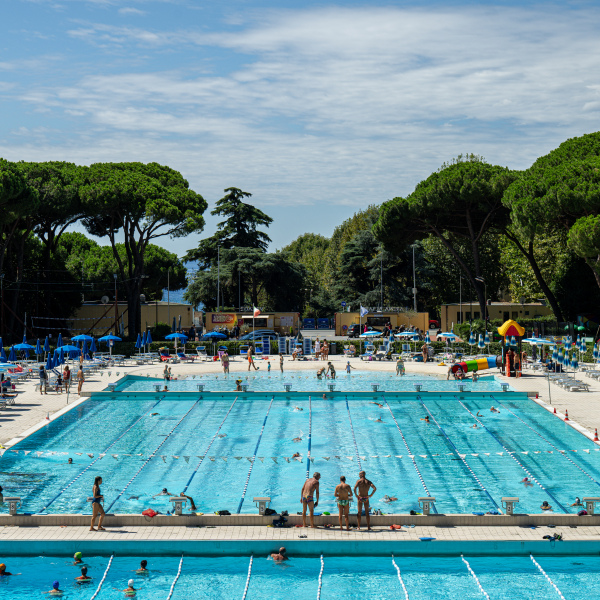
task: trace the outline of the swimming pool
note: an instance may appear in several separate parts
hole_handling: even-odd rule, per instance
[[[164,600],[173,588],[172,600],[207,599],[240,599],[248,582],[247,600],[269,599],[281,597],[292,600],[318,597],[319,586],[321,599],[360,598],[379,600],[408,597],[412,600],[478,600],[484,596],[482,590],[495,600],[513,600],[517,598],[559,598],[553,583],[567,600],[593,597],[600,580],[600,558],[596,556],[534,556],[535,562],[529,556],[480,557],[465,555],[464,559],[460,556],[444,556],[350,557],[330,556],[293,558],[284,564],[277,564],[263,556],[254,556],[250,568],[250,557],[163,557],[149,558],[147,575],[136,574],[142,556],[117,556],[113,558],[97,598],[101,600],[122,599],[129,579],[133,579],[138,598]],[[11,557],[5,560],[9,571],[23,575],[0,578],[0,595],[7,600],[28,600],[52,588],[53,581],[58,580],[67,598],[88,600],[96,591],[111,558],[104,556],[83,556],[93,582],[78,585],[73,579],[81,573],[69,557]],[[181,573],[173,587],[180,564]],[[322,569],[321,585],[318,579]]]
[[[475,383],[469,378],[459,382],[433,376],[408,374],[404,376],[396,376],[395,373],[385,372],[352,370],[351,374],[339,371],[335,380],[316,378],[316,371],[291,371],[282,374],[276,370],[270,373],[263,371],[249,373],[245,371],[226,374],[211,374],[197,375],[168,382],[168,391],[197,391],[199,383],[204,385],[204,391],[235,391],[235,379],[242,379],[243,383],[248,385],[248,390],[265,392],[285,390],[284,384],[291,384],[292,391],[314,391],[327,392],[332,383],[337,391],[352,392],[371,390],[373,384],[380,385],[379,389],[391,392],[415,391],[415,384],[421,384],[424,391],[459,391],[458,384],[464,385],[466,391],[500,391],[503,385],[492,375],[482,376]],[[130,375],[120,380],[115,389],[119,391],[153,391],[158,384],[165,385],[162,379]]]
[[[377,487],[371,506],[386,513],[404,513],[418,509],[417,498],[424,495],[436,496],[439,513],[466,513],[499,510],[502,496],[520,496],[519,512],[539,513],[544,500],[558,513],[575,513],[577,509],[570,506],[576,496],[596,496],[600,478],[599,449],[594,443],[519,393],[454,395],[449,393],[337,395],[332,400],[303,393],[278,394],[193,394],[124,393],[92,397],[4,453],[0,461],[0,474],[5,493],[22,497],[24,512],[59,513],[89,513],[88,498],[95,475],[102,476],[106,512],[138,514],[148,506],[165,513],[171,508],[166,496],[151,498],[165,486],[173,493],[184,491],[194,498],[199,512],[256,513],[253,496],[270,496],[275,510],[299,511],[300,488],[309,471],[322,474],[319,510],[335,512],[333,490],[343,474],[352,485],[362,467]],[[501,413],[490,413],[492,403]],[[385,495],[398,499],[387,504]]]

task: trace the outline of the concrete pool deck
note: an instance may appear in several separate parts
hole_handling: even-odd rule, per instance
[[[201,525],[183,526],[169,523],[161,526],[129,524],[113,528],[107,519],[109,531],[101,533],[89,532],[86,525],[59,525],[60,516],[56,516],[56,524],[18,524],[7,522],[8,516],[0,519],[0,541],[13,542],[26,541],[93,540],[100,535],[111,543],[123,540],[139,541],[154,540],[259,540],[279,542],[301,541],[297,535],[305,534],[310,539],[363,542],[366,538],[385,541],[416,540],[420,537],[434,537],[438,540],[454,541],[483,540],[529,541],[540,540],[544,534],[561,533],[569,540],[600,541],[600,526],[579,524],[576,529],[567,524],[558,524],[555,530],[541,525],[535,530],[523,525],[448,524],[443,526],[421,525],[402,533],[395,533],[380,524],[374,533],[352,531],[346,534],[334,529],[305,530],[296,528],[286,529],[269,528],[264,525]],[[19,393],[14,405],[0,411],[0,443],[8,448],[33,431],[47,424],[46,416],[52,420],[86,399],[71,393],[67,405],[67,395],[51,393],[43,396],[35,392],[37,377],[19,384]],[[502,377],[495,369],[492,373],[518,391],[538,395],[540,403],[553,405],[561,414],[567,409],[572,423],[579,424],[588,436],[593,436],[595,427],[600,426],[600,385],[597,381],[585,378],[590,387],[590,392],[569,392],[552,384],[549,393],[547,380],[543,374],[528,371],[519,379]],[[84,393],[97,392],[126,375],[136,375],[162,377],[163,364],[156,363],[152,365],[129,365],[116,367],[91,375],[84,384]],[[172,364],[172,376],[182,378],[197,374],[223,373],[218,362],[197,362]],[[430,363],[409,363],[405,365],[408,373],[445,378],[448,367]],[[350,361],[355,368],[365,371],[394,373],[395,362],[366,362],[355,358]],[[294,361],[286,358],[285,371],[316,371],[316,361]],[[247,373],[247,363],[235,357],[230,364],[231,373]],[[340,356],[330,356],[332,361],[341,372],[348,358]],[[405,514],[396,519],[402,523],[408,523],[411,518]],[[537,517],[551,517],[539,522],[552,523],[552,515],[531,515]],[[274,372],[278,367],[278,358],[274,357],[272,364]],[[559,515],[554,516],[557,524]]]

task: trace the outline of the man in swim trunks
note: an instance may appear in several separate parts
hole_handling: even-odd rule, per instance
[[[314,508],[318,506],[319,496],[319,487],[320,473],[315,472],[312,478],[308,479],[304,484],[301,491],[302,515],[303,527],[306,527],[306,512],[308,507],[311,528],[316,528],[314,524]],[[316,501],[314,501],[313,495],[316,495]]]
[[[335,489],[334,496],[336,497],[339,511],[339,518],[340,530],[343,531],[342,518],[344,515],[346,524],[346,530],[349,530],[349,506],[353,496],[351,487],[347,484],[344,476],[340,476],[340,484]]]
[[[286,551],[285,547],[281,547],[278,552],[274,553],[271,553],[271,558],[275,561],[280,562],[284,561],[289,560],[287,556],[286,555]]]
[[[191,506],[191,510],[193,511],[197,510],[196,506],[194,502],[193,498],[187,495],[183,492],[181,492],[179,496],[180,497],[185,498],[190,501]]]
[[[364,470],[359,473],[359,478],[354,487],[354,493],[357,497],[358,508],[357,519],[357,529],[360,530],[361,516],[363,505],[365,510],[368,530],[371,530],[370,525],[369,505],[369,501],[376,491],[376,488],[370,480],[366,479],[366,474]],[[371,494],[368,493],[371,488],[373,490]],[[358,487],[358,493],[356,492]]]
[[[254,362],[253,356],[254,352],[254,348],[252,344],[250,344],[248,348],[247,354],[248,362],[248,372],[252,366],[255,370],[258,370]]]

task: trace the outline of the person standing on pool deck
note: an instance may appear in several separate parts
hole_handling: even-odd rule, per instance
[[[78,395],[81,395],[82,387],[85,380],[82,366],[80,364],[79,369],[77,374],[78,386]]]
[[[282,374],[284,370],[284,360],[283,353],[280,353],[280,370]]]
[[[340,476],[340,484],[335,489],[334,496],[336,497],[339,511],[339,518],[340,530],[343,531],[342,518],[344,515],[346,524],[346,530],[349,530],[349,506],[353,496],[351,487],[347,484],[344,476]]]
[[[251,367],[254,367],[255,370],[258,370],[254,362],[253,358],[254,348],[252,344],[250,344],[248,348],[247,354],[248,358],[248,370],[249,372]]]
[[[359,478],[354,487],[354,493],[357,497],[358,508],[357,519],[357,529],[360,530],[362,508],[364,507],[366,515],[367,526],[368,530],[371,530],[370,526],[369,501],[376,491],[376,487],[370,480],[366,479],[366,474],[364,470],[359,473]],[[373,490],[371,494],[368,493],[371,488]]]
[[[314,521],[314,508],[318,506],[319,496],[319,487],[320,473],[315,472],[312,478],[308,479],[304,484],[301,491],[302,515],[303,527],[306,527],[306,512],[308,507],[311,528],[315,528]],[[316,502],[314,499],[313,495],[316,495]]]
[[[100,503],[103,498],[100,489],[100,484],[102,484],[102,476],[97,476],[94,481],[93,491],[92,494],[93,498],[92,503],[92,508],[93,512],[91,522],[90,531],[96,531],[94,527],[96,517],[100,514],[97,531],[100,531],[106,530],[102,527],[103,518],[104,520],[105,511]]]

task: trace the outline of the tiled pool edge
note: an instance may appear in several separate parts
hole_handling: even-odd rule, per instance
[[[584,540],[549,542],[544,540],[498,541],[458,541],[346,540],[284,540],[288,555],[293,557],[326,555],[331,556],[420,556],[459,556],[463,554],[470,556],[527,556],[532,553],[538,556],[595,555],[600,554],[600,541]],[[279,539],[251,540],[242,538],[225,540],[175,540],[163,539],[131,540],[98,539],[84,540],[15,540],[3,544],[0,556],[71,556],[77,551],[87,556],[102,555],[131,556],[179,556],[183,555],[201,556],[266,556],[282,543]]]

